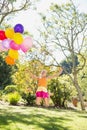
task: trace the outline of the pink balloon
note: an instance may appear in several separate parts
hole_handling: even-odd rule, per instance
[[[0,52],[7,51],[9,50],[7,49],[6,49],[3,47],[1,41],[0,43]]]
[[[10,39],[6,39],[2,41],[2,44],[5,49],[9,49],[10,48],[10,44],[11,40]]]
[[[32,38],[30,37],[28,37],[24,39],[24,43],[26,46],[27,47],[31,48],[33,44]]]
[[[33,43],[32,38],[30,37],[26,37],[23,42],[20,46],[21,50],[24,52],[26,52],[32,47]]]
[[[20,45],[17,44],[13,41],[11,41],[10,44],[10,48],[14,50],[19,50],[20,49]]]
[[[30,48],[26,48],[22,43],[20,46],[20,48],[23,52],[27,52],[29,49]]]

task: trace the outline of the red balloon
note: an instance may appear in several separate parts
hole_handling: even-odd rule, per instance
[[[2,40],[6,39],[5,31],[1,30],[0,31],[0,40]]]

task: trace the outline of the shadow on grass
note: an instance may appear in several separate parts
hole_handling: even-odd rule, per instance
[[[76,113],[81,114],[82,114],[86,113],[87,115],[87,111],[83,111],[76,109],[70,109],[58,108],[44,108],[50,111],[51,109],[51,111],[64,112],[70,111],[70,112],[78,114]]]
[[[48,108],[44,108],[30,107],[26,106],[28,107],[22,106],[23,107],[19,106],[6,106],[8,107],[2,106],[0,110],[0,130],[71,130],[72,124],[73,119],[74,121],[74,117],[78,117],[87,118],[87,117],[86,113],[80,111],[74,110],[58,109]],[[67,123],[67,122],[71,122],[70,125],[71,123],[70,127],[66,125]],[[13,127],[12,124],[14,125],[14,128],[11,127]],[[23,128],[20,127],[24,126],[23,127]],[[32,129],[29,128],[33,127],[32,128]],[[75,115],[77,116],[74,116]]]
[[[80,116],[82,115],[78,116],[82,118],[87,118],[87,115],[82,116],[84,115]]]
[[[34,130],[42,129],[45,130],[69,130],[69,127],[65,127],[64,124],[65,122],[69,120],[70,122],[70,119],[65,117],[55,117],[55,115],[52,115],[52,117],[48,115],[48,113],[43,114],[43,111],[41,114],[37,113],[38,110],[36,108],[36,113],[35,111],[25,113],[24,111],[24,114],[22,110],[22,112],[18,111],[20,112],[14,112],[16,111],[11,112],[11,110],[9,111],[8,109],[4,110],[4,109],[2,110],[1,108],[0,113],[0,130],[5,127],[5,130],[9,130],[8,129],[6,126],[9,126],[10,127],[10,124],[14,123],[15,126],[18,122],[21,126],[21,124],[25,126],[26,126],[25,129],[28,127],[29,129],[29,124],[31,127],[31,124],[34,128]],[[20,128],[16,128],[16,130],[21,130]],[[21,109],[25,109],[26,112],[28,110],[24,108],[23,108]],[[10,130],[12,129],[9,128],[9,129]]]

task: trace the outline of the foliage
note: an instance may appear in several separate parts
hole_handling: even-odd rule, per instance
[[[63,82],[63,83],[58,80],[60,79],[52,79],[49,83],[48,88],[49,86],[49,89],[52,94],[51,99],[52,99],[55,106],[64,107],[68,106],[67,105],[67,101],[71,100],[72,91],[72,87],[64,83],[66,82]]]
[[[72,73],[73,65],[73,63],[71,59],[71,56],[70,56],[66,59],[68,60],[63,60],[61,63],[62,67],[69,73]],[[79,63],[78,61],[78,57],[76,55],[75,58],[75,66],[77,67]],[[64,71],[63,73],[65,73]]]
[[[17,92],[13,92],[15,93],[9,93],[8,96],[8,100],[11,105],[17,105],[17,104],[20,99],[21,98],[19,93]]]
[[[17,86],[19,92],[20,91],[21,93],[22,89],[24,92],[27,88],[28,87],[32,88],[33,90],[34,83],[30,76],[30,72],[31,68],[29,67],[26,68],[27,64],[22,65],[24,64],[18,64],[18,70],[12,77],[12,78],[14,82],[18,87]]]
[[[35,103],[35,97],[36,99],[35,95],[29,92],[30,93],[24,93],[23,91],[22,96],[22,98],[25,100],[27,105],[34,105]]]
[[[6,86],[13,83],[12,80],[12,75],[15,71],[16,70],[16,66],[13,67],[6,64],[4,60],[5,53],[1,53],[0,56],[0,87],[5,88],[5,86]]]
[[[26,62],[24,63],[26,64],[19,64],[17,65],[18,69],[18,71],[13,75],[12,76],[13,82],[19,87],[16,87],[20,90],[19,91],[23,90],[21,89],[26,90],[28,87],[31,88],[34,93],[35,93],[35,92],[37,88],[37,80],[31,78],[31,73],[37,76],[39,76],[41,71],[44,69],[46,69],[48,72],[49,74],[50,68],[49,66],[47,67],[38,60],[34,60],[36,59]]]
[[[87,101],[87,58],[86,59],[86,64],[84,68],[83,67],[83,71],[82,69],[79,73],[78,79],[79,77],[79,82],[81,86],[82,91],[84,99],[85,100]],[[80,62],[80,66],[81,65],[83,61],[81,57],[79,57]],[[87,57],[87,51],[86,53],[85,51],[84,56]]]
[[[17,0],[1,0],[0,5],[0,25],[7,19],[5,18],[9,18],[7,17],[13,14],[14,16],[14,14],[23,10],[29,9],[28,8],[30,4],[30,0],[26,0],[22,1],[24,2],[20,1],[19,4]],[[17,5],[19,6],[14,6]],[[22,2],[22,3],[21,4],[21,2]]]
[[[5,87],[4,92],[5,94],[12,93],[16,91],[17,91],[17,86],[15,85],[9,85]]]
[[[4,91],[0,90],[0,100],[2,100],[3,92]]]

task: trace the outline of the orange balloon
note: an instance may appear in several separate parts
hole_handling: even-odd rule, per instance
[[[15,64],[15,60],[9,56],[8,55],[5,59],[5,62],[9,65],[14,65]]]

